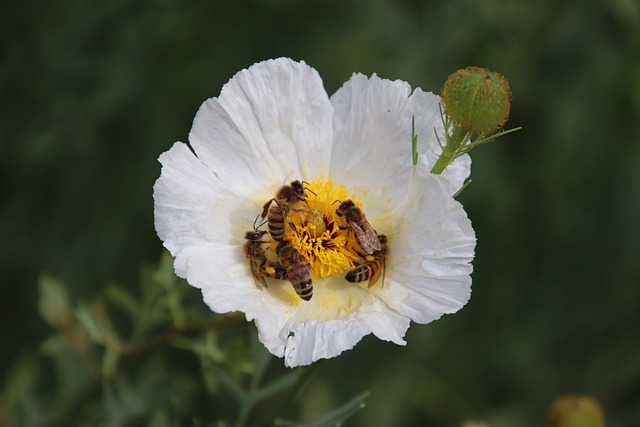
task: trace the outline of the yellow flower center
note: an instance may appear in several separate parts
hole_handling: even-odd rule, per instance
[[[349,195],[345,187],[341,185],[337,186],[330,180],[316,180],[305,185],[307,197],[306,203],[300,202],[290,211],[285,220],[285,240],[290,241],[307,261],[311,267],[313,276],[318,279],[344,272],[354,267],[361,258],[355,251],[357,247],[353,242],[353,233],[349,233],[342,218],[337,215],[336,211],[341,201],[351,199],[357,207],[361,207],[360,203]]]

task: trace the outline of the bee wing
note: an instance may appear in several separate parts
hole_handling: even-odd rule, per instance
[[[304,264],[309,271],[311,271],[310,268],[310,266],[306,259],[297,251],[296,251],[294,255],[295,263],[298,264]]]
[[[382,282],[381,287],[384,288],[386,272],[386,254],[383,253],[382,256],[381,262],[382,278]]]
[[[351,226],[362,249],[369,254],[372,254],[376,251],[381,251],[381,245],[380,241],[376,232],[366,220],[361,221],[362,227],[356,223],[352,221],[348,220],[349,225]]]
[[[382,275],[382,282],[381,286],[383,289],[384,285],[386,272],[386,262],[384,253],[380,253],[376,258],[377,261],[379,261],[379,268],[376,272],[370,279],[368,284],[368,288],[370,288],[376,284],[379,279],[380,275]]]
[[[370,288],[376,284],[380,276],[380,269],[376,269],[374,274],[370,277],[368,284],[368,288]]]
[[[257,288],[261,290],[264,288],[268,288],[265,277],[260,274],[259,269],[254,260],[250,260],[251,270],[252,275]]]

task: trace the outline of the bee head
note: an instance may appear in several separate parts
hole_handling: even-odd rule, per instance
[[[339,200],[334,201],[334,205],[337,202],[341,203],[340,204],[336,212],[338,216],[342,216],[351,208],[355,206],[351,199],[345,200],[347,201],[342,202]]]
[[[285,186],[281,188],[276,197],[279,204],[284,203],[291,203],[296,200],[301,201],[305,201],[306,199],[304,188],[299,181],[295,181],[289,186]]]
[[[250,241],[258,241],[268,232],[265,230],[258,230],[254,231],[247,231],[245,234],[245,238]]]
[[[291,183],[291,187],[299,198],[301,197],[304,198],[300,200],[302,200],[306,197],[305,190],[303,184],[299,181],[296,180]]]

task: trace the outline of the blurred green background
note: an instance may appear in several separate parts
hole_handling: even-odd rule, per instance
[[[330,95],[355,71],[406,81],[436,94],[449,73],[471,64],[499,71],[510,81],[514,97],[508,127],[523,126],[523,130],[473,152],[472,183],[461,196],[478,237],[471,302],[460,312],[427,326],[413,325],[408,332],[406,349],[368,337],[353,350],[325,363],[299,404],[301,415],[319,413],[368,388],[372,391],[367,407],[348,422],[355,426],[457,426],[467,419],[481,419],[493,426],[542,426],[546,408],[556,395],[571,393],[597,396],[606,411],[609,427],[640,424],[640,4],[636,0],[552,1],[458,0],[446,1],[384,0],[124,1],[87,2],[60,0],[13,2],[0,15],[0,96],[0,237],[0,380],[5,380],[22,359],[38,352],[40,342],[52,332],[37,312],[38,279],[44,272],[63,281],[75,302],[93,298],[109,281],[133,288],[139,280],[141,265],[156,264],[163,248],[153,229],[152,185],[161,172],[157,157],[177,140],[185,141],[196,111],[206,98],[218,95],[223,84],[239,70],[261,60],[282,55],[305,61],[318,70]]]

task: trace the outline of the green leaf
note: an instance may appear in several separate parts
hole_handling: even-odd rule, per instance
[[[125,311],[133,317],[134,316],[140,313],[141,307],[134,297],[131,292],[116,285],[111,284],[106,287],[105,294],[107,301],[111,302]]]
[[[467,187],[472,181],[473,180],[469,179],[463,185],[453,196],[454,199],[457,199],[459,195],[463,192],[463,190],[467,188]]]
[[[102,365],[102,369],[104,377],[109,378],[115,375],[117,369],[117,365],[120,359],[121,354],[119,352],[112,348],[107,347],[103,358]]]
[[[95,343],[104,344],[106,340],[104,332],[99,323],[95,318],[89,306],[85,304],[81,304],[76,307],[75,313],[76,317],[82,326],[84,327],[88,334],[90,339]]]
[[[413,166],[416,166],[418,161],[418,156],[417,147],[418,137],[415,133],[415,116],[412,115],[412,158]]]
[[[257,402],[259,402],[281,394],[287,390],[292,388],[296,384],[300,377],[300,373],[296,371],[292,371],[275,379],[254,393],[254,397]]]
[[[248,397],[246,393],[229,374],[223,369],[215,364],[211,364],[205,368],[215,376],[218,381],[223,387],[229,391],[236,401],[241,405],[246,401]]]
[[[69,351],[69,343],[65,336],[60,334],[55,334],[45,339],[40,343],[39,348],[40,352],[45,355],[49,356],[53,356],[57,354]]]
[[[370,394],[368,390],[363,392],[342,406],[312,422],[306,423],[294,423],[280,420],[276,420],[276,425],[286,427],[336,427],[341,425],[358,411],[366,406],[366,400]]]
[[[57,327],[68,321],[70,317],[70,305],[67,293],[62,283],[47,275],[42,275],[39,280],[39,295],[38,308],[41,315],[51,326]]]
[[[250,328],[249,336],[250,344],[250,351],[252,363],[254,368],[252,374],[250,389],[253,390],[257,389],[270,363],[274,359],[271,354],[260,342],[258,338],[257,331],[255,328]]]

